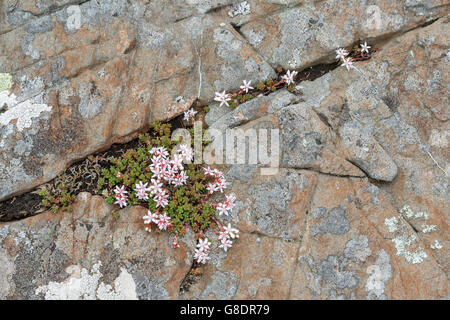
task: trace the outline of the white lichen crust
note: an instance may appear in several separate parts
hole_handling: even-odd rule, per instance
[[[121,272],[112,285],[99,282],[102,275],[99,270],[102,264],[99,260],[96,264],[94,264],[90,273],[85,268],[81,269],[78,265],[67,267],[66,272],[71,275],[64,282],[51,282],[46,285],[38,287],[35,292],[36,295],[44,294],[45,300],[93,300],[97,299],[104,300],[137,300],[136,289],[135,283],[132,277],[125,268],[121,268]]]

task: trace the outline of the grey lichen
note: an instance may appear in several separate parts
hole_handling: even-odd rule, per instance
[[[311,234],[314,236],[325,234],[343,235],[349,231],[350,231],[350,225],[347,219],[346,214],[346,210],[341,207],[335,207],[330,210],[325,220],[321,221],[315,225],[312,229]]]
[[[232,7],[229,11],[228,14],[230,17],[234,17],[238,15],[249,15],[251,12],[251,8],[249,3],[247,2],[249,1],[242,1],[242,2],[233,6]]]
[[[390,262],[389,256],[385,250],[381,249],[378,253],[378,257],[374,265],[369,266],[366,271],[369,276],[366,283],[365,287],[367,292],[368,292],[367,297],[369,299],[376,299],[383,300],[388,298],[385,292],[385,286],[387,281],[391,278],[392,274],[392,268]]]
[[[371,254],[371,250],[369,244],[368,237],[364,235],[359,235],[352,239],[347,242],[344,251],[344,257],[348,258],[355,262],[364,262]]]
[[[213,294],[215,299],[222,300],[227,300],[232,299],[235,295],[237,291],[238,283],[238,279],[233,273],[229,272],[215,272],[212,280],[203,291],[200,296],[201,299],[204,299]]]
[[[358,284],[358,280],[355,276],[355,272],[351,270],[346,270],[345,263],[342,263],[338,257],[334,255],[329,255],[327,258],[319,262],[318,267],[319,272],[323,279],[326,283],[335,285],[337,289],[355,288]]]

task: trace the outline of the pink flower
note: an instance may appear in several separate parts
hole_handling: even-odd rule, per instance
[[[219,246],[219,247],[224,249],[225,252],[227,252],[227,249],[231,247],[233,242],[231,240],[227,239],[224,240],[220,242],[222,243]]]
[[[234,194],[229,194],[231,195],[226,195],[227,202],[233,202],[237,199],[236,198]]]
[[[236,199],[236,198],[234,194],[231,194],[226,196],[226,202],[225,202],[230,210],[234,208],[234,203]]]
[[[194,257],[197,261],[199,263],[205,264],[207,260],[208,260],[211,258],[208,256],[208,252],[200,250],[201,249],[196,249],[195,252]]]
[[[175,237],[172,243],[172,248],[179,248],[180,246],[176,237]]]
[[[175,154],[174,156],[173,154],[172,160],[170,162],[174,170],[180,171],[183,170],[183,157],[184,156]]]
[[[206,175],[212,175],[214,174],[212,169],[208,166],[207,168],[203,168],[205,176]]]
[[[193,108],[189,109],[190,110],[184,112],[184,120],[189,121],[190,119],[191,118],[195,116],[196,113],[197,115],[197,111],[196,111]]]
[[[143,216],[144,222],[144,224],[148,225],[152,223],[158,224],[160,216],[159,214],[155,213],[151,213],[150,209],[149,211],[148,209],[147,215]],[[145,230],[149,232],[151,232],[151,228],[150,227],[146,227]]]
[[[183,159],[187,160],[188,161],[192,161],[193,157],[193,153],[192,149],[188,146],[184,144],[182,144],[178,146],[178,152],[182,155]]]
[[[225,231],[221,231],[220,230],[218,239],[221,241],[223,241],[229,239],[229,237],[228,233],[225,232]]]
[[[162,190],[162,183],[158,181],[160,180],[151,179],[151,184],[148,189],[149,189],[151,195],[154,195],[161,192]]]
[[[154,147],[150,150],[150,154],[157,157],[168,157],[169,155],[169,154],[166,148],[162,147]]]
[[[343,49],[344,48],[340,48],[336,50],[336,55],[337,53],[336,59],[345,59],[345,58],[348,54],[347,50]]]
[[[164,170],[159,166],[154,166],[153,164],[151,165],[150,166],[150,170],[152,171],[153,175],[158,181],[162,179],[163,179],[164,175]]]
[[[152,223],[158,224],[160,217],[161,216],[157,213],[151,213],[151,212],[149,209],[148,212],[147,216],[144,216],[144,219],[149,223],[147,224],[154,222]]]
[[[154,156],[151,161],[152,161],[152,164],[150,165],[150,169],[155,177],[159,180],[163,179],[168,176],[167,175],[168,170],[170,170],[171,166],[170,167],[170,162],[167,158],[163,157],[158,157]]]
[[[223,178],[220,178],[216,179],[215,183],[216,185],[216,189],[222,193],[223,193],[223,189],[226,189],[227,185],[227,183],[225,179],[225,178],[221,177]]]
[[[209,238],[205,238],[203,239],[199,239],[199,243],[197,244],[197,248],[200,248],[198,249],[205,252],[209,251],[210,248],[208,247],[212,244],[211,243],[208,239]]]
[[[124,196],[116,195],[116,201],[113,203],[121,205],[120,206],[120,208],[128,206],[127,205],[127,200],[128,198],[125,194]]]
[[[149,191],[147,187],[148,183],[143,184],[141,180],[138,185],[137,183],[134,189],[139,200],[148,200],[148,196],[147,192]]]
[[[169,166],[165,168],[164,175],[163,174],[164,180],[165,180],[169,183],[171,183],[173,180],[177,170],[170,166]]]
[[[172,183],[176,186],[181,186],[185,184],[186,184],[188,177],[184,170],[181,173],[177,174],[174,178]]]
[[[153,220],[153,219],[151,211],[148,210],[147,215],[143,216],[144,222],[144,224],[149,224],[154,221]]]
[[[224,104],[226,104],[228,107],[229,105],[227,101],[230,101],[231,99],[228,93],[227,95],[224,90],[222,93],[216,92],[215,95],[216,95],[214,99],[216,101],[221,102],[220,105],[221,107]]]
[[[223,173],[219,170],[218,169],[214,169],[213,171],[212,169],[213,175],[217,178],[221,178],[223,177]]]
[[[353,67],[353,63],[351,58],[344,58],[343,60],[343,64],[340,65],[343,66],[347,68],[347,70],[349,70]]]
[[[122,187],[116,186],[116,189],[115,187],[114,191],[116,195],[117,198],[117,196],[121,197],[126,196],[124,195],[128,193],[125,189],[125,187],[123,184]]]
[[[234,202],[236,199],[237,198],[233,195],[235,194],[231,194],[226,196],[226,201],[222,203],[218,203],[216,207],[216,208],[219,212],[219,216],[221,216],[223,214],[228,215],[230,210],[231,211],[234,207],[235,206]]]
[[[369,48],[370,50],[371,46],[368,46],[366,41],[364,44],[360,44],[361,48],[361,52],[364,53],[364,52],[369,53]]]
[[[207,187],[205,188],[207,189],[209,194],[211,194],[218,190],[218,189],[215,183],[213,184],[214,183],[209,183]]]
[[[228,206],[224,203],[218,203],[216,208],[219,212],[219,216],[222,216],[220,215],[224,214],[228,216],[228,212],[229,210]]]
[[[199,243],[197,245],[197,249],[195,249],[195,251],[194,258],[198,261],[196,262],[201,263],[205,264],[207,260],[209,260],[210,259],[208,255],[209,255],[209,247],[211,244],[211,242],[206,238],[204,239],[199,239]]]
[[[156,213],[154,213],[150,216],[152,217],[152,222],[156,224],[158,224],[160,219],[160,215]]]
[[[234,239],[235,238],[239,238],[239,230],[231,227],[231,226],[230,222],[227,227],[223,227],[225,233],[227,233],[230,237]]]
[[[159,215],[159,217],[158,226],[160,230],[167,230],[167,228],[171,226],[170,220],[172,219],[165,213],[164,215]]]
[[[156,203],[156,207],[162,207],[164,208],[168,203],[168,195],[164,192],[166,191],[162,190],[160,192],[155,195],[153,199]]]

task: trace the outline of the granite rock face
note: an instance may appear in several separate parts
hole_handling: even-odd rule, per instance
[[[241,229],[241,236],[227,253],[216,247],[202,275],[188,283],[196,241],[190,232],[180,240],[180,249],[170,249],[171,238],[166,234],[146,232],[141,221],[146,209],[138,207],[118,211],[99,197],[82,192],[68,214],[43,213],[28,219],[0,224],[0,299],[441,299],[449,296],[449,134],[449,7],[447,1],[308,1],[274,0],[267,1],[195,0],[20,1],[6,0],[0,3],[0,200],[22,193],[55,177],[71,163],[117,142],[128,142],[155,120],[168,120],[188,109],[197,98],[211,105],[205,120],[209,127],[225,133],[227,129],[278,129],[280,141],[278,169],[270,174],[261,174],[266,167],[261,164],[226,164],[223,169],[238,200],[232,215],[222,218]],[[232,110],[213,103],[214,91],[237,90],[244,79],[255,82],[275,77],[277,67],[300,70],[334,60],[336,48],[358,44],[361,39],[378,48],[371,60],[355,63],[355,69],[336,68],[312,81],[301,82],[301,94],[282,90],[256,98]]]
[[[228,15],[223,16],[210,11],[232,1],[173,1],[175,9],[165,1],[142,1],[109,0],[105,1],[47,1],[43,4],[33,1],[2,1],[1,13],[4,18],[0,27],[0,73],[12,77],[12,83],[1,92],[0,100],[4,110],[0,118],[0,145],[3,151],[0,158],[0,199],[4,199],[52,179],[71,163],[97,151],[108,148],[112,143],[129,141],[155,120],[168,120],[188,109],[195,99],[210,101],[215,91],[236,89],[244,79],[263,80],[275,77],[275,71],[232,26]],[[177,97],[183,97],[184,103],[177,103]]]
[[[72,213],[65,215],[56,215],[49,212],[27,220],[1,226],[2,256],[2,284],[1,298],[22,299],[167,299],[178,297],[178,287],[192,265],[194,237],[188,235],[181,241],[179,250],[172,250],[168,234],[150,234],[142,228],[142,217],[147,211],[143,208],[133,208],[121,212],[118,218],[113,218],[111,206],[105,203],[102,197],[92,196],[88,193],[80,193]]]
[[[290,10],[282,10],[243,24],[240,30],[251,44],[274,66],[280,65],[287,69],[292,68],[303,68],[320,62],[333,61],[335,55],[333,49],[351,45],[360,39],[381,39],[393,34],[407,30],[425,22],[429,19],[444,15],[448,9],[446,1],[395,1],[383,0],[370,2],[366,1],[353,1],[329,0],[331,1],[310,2],[306,1]],[[297,1],[292,1],[291,7]]]
[[[215,255],[201,280],[192,287],[186,298],[202,297],[214,299],[230,298],[241,299],[438,299],[448,294],[448,282],[446,274],[432,256],[432,250],[421,241],[420,237],[393,207],[380,195],[374,196],[372,191],[378,189],[365,179],[336,177],[301,170],[282,172],[279,177],[260,182],[251,181],[242,188],[242,180],[235,184],[235,191],[241,191],[242,203],[240,213],[230,219],[239,226],[244,233],[230,253]],[[388,227],[390,219],[398,219],[399,228],[394,231]],[[288,185],[293,181],[301,182],[290,192]],[[232,294],[225,295],[222,287],[232,288]],[[278,185],[282,179],[288,182],[283,190]],[[272,220],[272,224],[265,225],[262,221]],[[284,232],[274,230],[279,225]],[[257,197],[251,187],[259,191]],[[259,200],[260,204],[248,203]],[[424,273],[431,278],[423,278]]]

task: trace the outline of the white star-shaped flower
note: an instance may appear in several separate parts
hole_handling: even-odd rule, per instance
[[[228,234],[231,238],[239,238],[239,230],[235,228],[232,227],[230,223],[229,222],[228,226],[223,227],[224,232]]]
[[[344,59],[348,54],[347,50],[342,48],[340,48],[335,51],[337,55],[336,58],[337,59]]]
[[[225,252],[227,252],[228,248],[231,248],[233,242],[231,240],[227,239],[220,242],[222,243],[219,246],[219,247],[224,249]]]
[[[295,71],[292,71],[292,73],[289,69],[286,74],[282,77],[282,81],[283,80],[289,85],[294,82],[294,78],[297,74],[299,72]]]
[[[188,121],[192,118],[197,114],[197,111],[196,111],[192,108],[184,112],[184,120]]]
[[[242,85],[239,87],[247,93],[248,93],[249,88],[250,89],[254,89],[254,88],[250,86],[251,80],[247,82],[246,80],[243,80],[243,85]]]
[[[351,58],[344,58],[343,60],[343,64],[340,65],[344,67],[346,67],[348,71],[349,70],[353,67],[353,63]]]
[[[364,44],[360,44],[361,48],[361,52],[362,52],[365,53],[363,52],[369,53],[369,48],[370,50],[371,46],[368,46],[366,41]]]
[[[229,95],[224,90],[222,93],[216,92],[215,95],[216,95],[214,99],[216,101],[221,102],[220,105],[221,107],[224,104],[226,104],[228,107],[229,105],[227,101],[230,101],[231,99]]]

